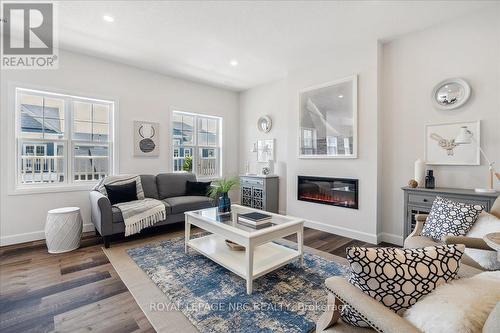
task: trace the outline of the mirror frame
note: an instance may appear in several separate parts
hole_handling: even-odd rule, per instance
[[[433,104],[435,108],[442,110],[452,110],[458,108],[462,106],[469,100],[471,93],[471,88],[469,84],[463,79],[459,78],[452,78],[441,81],[437,84],[432,91],[431,99]],[[464,97],[459,101],[455,104],[447,105],[443,105],[438,102],[436,98],[436,94],[441,88],[448,84],[459,84],[464,90]]]
[[[270,117],[266,115],[258,118],[257,123],[257,127],[260,132],[267,133],[271,130],[272,126],[272,121]],[[267,130],[264,129],[260,126],[261,122],[265,122],[264,121],[268,123],[268,127]]]
[[[299,117],[297,132],[297,137],[298,159],[358,159],[358,74],[353,75],[337,80],[317,85],[300,90],[298,94],[298,107]],[[301,149],[301,124],[300,122],[302,109],[301,108],[303,93],[344,83],[349,83],[352,87],[352,110],[351,110],[353,122],[352,126],[353,128],[353,150],[352,154],[348,155],[315,154],[302,154]]]

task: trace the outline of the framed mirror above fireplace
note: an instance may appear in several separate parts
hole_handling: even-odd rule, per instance
[[[305,201],[354,209],[358,209],[358,180],[356,179],[321,177],[309,176],[298,176],[297,200]]]
[[[303,159],[314,158],[318,159],[337,158],[357,158],[357,75],[303,89],[299,93],[299,158]]]

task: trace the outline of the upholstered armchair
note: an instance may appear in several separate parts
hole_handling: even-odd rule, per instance
[[[426,214],[416,214],[416,226],[410,235],[404,240],[404,248],[418,248],[439,245],[443,243],[448,244],[464,244],[468,248],[493,251],[496,251],[488,246],[486,242],[483,239],[463,236],[445,236],[441,243],[429,238],[421,235],[425,223],[428,215]],[[462,263],[469,266],[482,270],[485,269],[465,253],[462,258]],[[489,213],[500,218],[500,196],[496,200]]]
[[[326,310],[319,319],[316,324],[316,332],[331,333],[362,333],[373,332],[396,333],[421,333],[421,331],[403,317],[397,314],[353,285],[344,277],[337,276],[326,279],[325,283],[328,291],[328,301]],[[343,322],[340,317],[340,313],[343,306],[347,304],[367,323],[372,327],[370,328],[363,328],[355,327]],[[500,304],[491,313],[483,329],[483,333],[490,333],[497,332],[500,327]],[[465,265],[461,265],[458,275],[463,278],[473,276],[483,271]]]
[[[316,332],[332,333],[371,332],[399,333],[403,332],[408,333],[421,333],[418,329],[408,321],[391,310],[378,301],[364,293],[360,289],[348,282],[345,277],[330,277],[325,282],[328,292],[328,304],[327,309],[320,318],[316,325]],[[361,328],[352,326],[343,322],[340,318],[341,307],[347,304],[366,322],[373,328]]]

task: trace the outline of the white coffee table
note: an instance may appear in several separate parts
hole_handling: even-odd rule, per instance
[[[252,293],[253,280],[279,268],[296,259],[303,263],[303,220],[282,215],[259,211],[272,216],[271,226],[260,229],[250,228],[237,223],[237,215],[258,210],[233,204],[231,214],[225,216],[219,215],[216,207],[200,210],[185,213],[185,252],[188,253],[188,247],[193,249],[246,280],[246,287],[248,295]],[[297,233],[298,245],[297,250],[272,242],[287,236]],[[190,239],[191,224],[212,233],[206,236]],[[224,241],[229,240],[245,247],[245,251],[235,251],[230,249]]]

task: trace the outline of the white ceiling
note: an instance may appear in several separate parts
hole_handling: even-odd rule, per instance
[[[236,90],[242,90],[286,76],[288,71],[298,68],[305,60],[311,62],[349,44],[363,43],[379,39],[388,40],[409,32],[420,30],[488,6],[498,6],[498,3],[479,1],[335,1],[328,2],[302,1],[287,2],[205,1],[67,1],[59,3],[59,40],[61,48],[83,53],[163,73]],[[102,16],[108,14],[116,19],[112,24],[103,21]],[[233,67],[228,64],[233,59],[237,59],[240,65]]]

